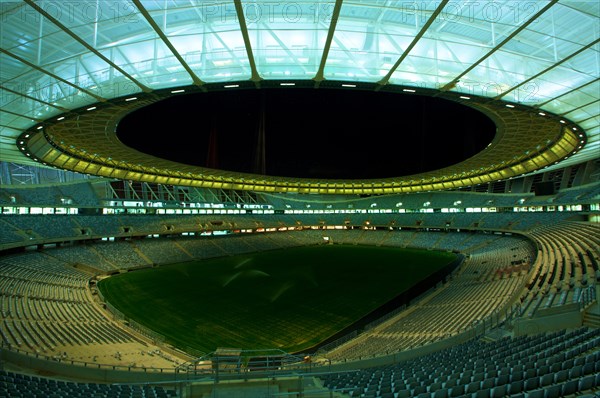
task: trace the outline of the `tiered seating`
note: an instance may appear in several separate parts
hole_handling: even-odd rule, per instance
[[[0,396],[10,398],[28,398],[33,397],[56,398],[84,397],[97,398],[111,398],[115,397],[124,398],[166,398],[179,396],[177,392],[174,388],[166,388],[160,385],[139,385],[117,384],[83,383],[66,381],[19,373],[0,370]]]
[[[90,183],[85,182],[81,183],[46,186],[26,185],[6,185],[1,189],[5,192],[0,197],[0,206],[5,205],[12,206],[16,205],[23,206],[56,207],[69,206],[73,205],[78,206],[98,206],[100,203]],[[13,203],[10,197],[17,199]]]
[[[355,397],[376,398],[400,398],[413,396],[423,398],[469,397],[478,398],[497,398],[522,394],[529,397],[554,398],[582,393],[592,393],[600,390],[600,330],[580,328],[569,332],[564,331],[525,337],[504,338],[491,342],[475,340],[409,361],[399,363],[395,365],[329,374],[321,377],[326,388]]]
[[[247,228],[279,228],[283,226],[347,225],[361,226],[368,225],[382,227],[390,226],[440,230],[453,229],[463,229],[522,231],[566,219],[572,215],[566,212],[558,213],[434,213],[326,214],[252,214],[235,216],[231,215],[118,215],[59,215],[53,216],[31,215],[11,215],[3,217],[0,221],[0,245],[21,242],[25,244],[35,244],[61,240],[65,241],[96,238],[144,236],[152,234],[177,235],[186,232],[199,232],[203,230],[231,230]],[[327,229],[325,234],[336,234],[340,231]],[[365,235],[365,239],[372,239],[372,235]]]
[[[0,335],[3,347],[41,355],[57,359],[66,359],[87,362],[95,362],[100,356],[99,363],[111,363],[128,366],[140,361],[140,354],[148,350],[152,346],[129,334],[106,317],[94,302],[86,286],[91,275],[73,268],[59,259],[43,252],[30,252],[19,255],[0,257]],[[171,356],[150,356],[141,354],[148,367],[174,367],[179,362]],[[112,358],[112,353],[119,353],[116,357]]]
[[[117,269],[116,265],[112,263],[107,259],[100,255],[94,248],[94,244],[91,243],[87,244],[63,246],[53,250],[47,250],[45,253],[68,264],[75,266],[79,264],[82,264],[100,271],[113,271]]]
[[[182,238],[177,240],[178,245],[181,247],[194,258],[200,259],[204,259],[218,257],[223,256],[229,254],[213,243],[211,239],[207,239],[197,238],[192,237],[190,238]]]
[[[469,257],[451,282],[440,287],[391,319],[328,353],[328,357],[334,360],[344,360],[383,354],[416,347],[457,334],[503,309],[507,309],[525,287],[525,293],[521,298],[525,314],[530,314],[542,305],[557,305],[577,299],[578,289],[597,283],[600,229],[589,223],[562,222],[553,226],[536,228],[529,232],[540,248],[537,254],[528,239],[492,233],[423,232],[415,230],[318,230],[226,236],[220,238],[192,237],[178,237],[91,243],[69,246],[0,259],[0,303],[2,311],[2,340],[11,346],[33,352],[54,353],[60,347],[88,344],[112,344],[135,341],[132,337],[115,327],[96,310],[86,289],[88,274],[70,267],[77,264],[84,264],[100,270],[110,271],[197,258],[201,259],[302,245],[323,244],[325,235],[337,243],[420,247],[462,251]],[[112,222],[118,218],[107,217]]]
[[[594,285],[600,281],[598,269],[598,259],[600,255],[600,246],[597,241],[600,234],[600,227],[594,224],[577,222],[562,222],[557,224],[552,224],[534,229],[528,232],[539,244],[539,252],[527,285],[527,289],[521,297],[523,315],[532,316],[538,308],[562,305],[569,302],[577,301],[581,289],[587,286]]]
[[[177,244],[177,239],[166,238],[164,239],[142,239],[132,240],[131,244],[135,247],[138,252],[142,254],[156,264],[172,263],[188,261],[192,259],[190,255],[181,249]]]
[[[76,232],[77,225],[72,221],[72,217],[63,215],[59,216],[27,215],[23,215],[15,216],[13,215],[3,218],[4,223],[8,224],[9,230],[13,231],[26,238],[26,240],[32,239],[39,240],[53,240],[62,238],[66,236],[71,237],[82,234]]]
[[[293,237],[299,235],[292,232],[284,232],[280,233],[254,234],[243,235],[243,239],[244,243],[251,247],[255,251],[264,251],[277,249],[302,245],[303,244]]]
[[[215,239],[211,239],[210,242],[211,242],[221,249],[221,250],[229,255],[241,254],[248,253],[256,251],[253,246],[249,245],[243,237],[235,236],[233,237],[220,237]]]
[[[135,251],[131,242],[127,241],[117,241],[115,242],[105,242],[93,245],[93,247],[97,252],[100,255],[106,260],[110,261],[110,263],[114,264],[119,268],[124,269],[133,268],[146,265],[149,265],[149,261],[141,256],[139,252]]]
[[[92,303],[86,288],[88,275],[68,267],[58,260],[40,253],[31,253],[25,255],[1,258],[0,263],[0,298],[3,327],[3,344],[28,351],[53,355],[62,347],[92,343],[108,344],[133,341],[131,337],[111,324]]]
[[[507,239],[494,241],[484,240],[475,246],[458,274],[453,277],[452,281],[423,298],[381,325],[362,334],[325,354],[330,360],[344,360],[377,356],[421,346],[456,334],[465,330],[511,304],[523,287],[529,263],[533,256],[533,248],[528,241],[514,237]],[[521,264],[516,270],[514,264]]]

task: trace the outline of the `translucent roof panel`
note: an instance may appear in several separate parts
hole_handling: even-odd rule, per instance
[[[414,26],[409,23],[395,23],[386,30],[382,29],[384,25],[381,21],[389,14],[395,12],[396,8],[393,4],[377,4],[380,2],[349,1],[343,3],[340,12],[324,71],[325,77],[332,79],[370,81],[376,82],[390,69],[403,50],[410,42],[410,37],[414,32]]]
[[[258,74],[265,79],[312,79],[316,74],[320,64],[334,6],[334,2],[330,0],[317,3],[309,0],[290,3],[272,2],[246,2],[243,8],[246,25],[248,31],[250,47],[254,57]]]
[[[15,141],[21,132],[21,131],[16,129],[4,127],[4,122],[8,121],[4,113],[0,113],[0,152],[4,161],[10,161],[8,162],[16,161],[18,162],[20,157],[23,157],[20,153],[13,150],[15,146]],[[18,122],[15,123],[18,125]]]
[[[554,66],[554,64],[549,66],[547,71],[517,89],[508,93],[503,99],[514,102],[521,102],[527,104],[535,104],[547,101],[567,91],[572,87],[577,87],[582,85],[589,81],[590,76],[598,78],[598,61],[599,53],[595,48],[585,50],[561,64]]]
[[[56,0],[1,2],[0,57],[2,152],[0,158],[20,159],[24,163],[32,162],[7,143],[16,133],[63,112],[98,102],[141,92],[196,84],[256,80],[284,80],[370,82],[376,87],[386,84],[395,84],[470,94],[529,105],[567,118],[586,130],[589,142],[579,153],[568,159],[570,163],[598,158],[600,99],[600,6],[598,1],[563,0],[556,2],[507,0],[472,2],[407,1],[397,0],[344,0],[338,10],[336,0],[298,0],[291,2],[272,0],[242,0],[238,3],[230,0],[127,0],[117,1],[79,0],[75,2]]]
[[[589,107],[589,117],[599,114],[597,93],[600,92],[600,81],[596,81],[576,90],[570,88],[566,89],[569,91],[562,92],[557,95],[544,104],[544,109],[558,114],[567,109],[579,110],[584,109],[590,104],[596,103],[596,106]],[[575,117],[579,120],[585,120],[584,113],[580,113]],[[571,110],[571,115],[567,115],[567,117],[574,117]]]
[[[432,15],[439,3],[411,5],[408,9],[404,7],[404,12],[414,13],[416,20],[415,28],[420,32],[426,23],[430,24],[429,28],[425,30],[408,55],[398,67],[392,77],[392,82],[405,84],[421,80],[420,75],[429,88],[438,88],[449,82],[491,51],[495,46],[504,40],[526,21],[522,18],[516,19],[507,12],[512,7],[514,2],[506,1],[504,2],[494,2],[492,6],[487,2],[464,4],[452,4],[441,10],[437,16]],[[430,62],[433,58],[437,62]]]
[[[163,2],[143,2],[143,4],[156,24],[163,32],[187,65],[199,79],[206,82],[242,80],[251,78],[251,72],[243,38],[233,2],[216,2],[183,1]],[[174,65],[169,66],[171,71],[178,66],[184,71],[184,67],[177,61],[173,61]]]
[[[20,132],[28,126],[34,121],[33,119],[25,116],[21,116],[4,112],[0,112],[0,123],[3,127],[3,133],[9,133],[15,137],[17,137]],[[13,126],[11,127],[5,127],[7,126]]]
[[[600,120],[600,100],[596,100],[586,105],[581,106],[562,114],[566,117],[576,120],[580,120],[580,125],[585,128],[588,122],[593,119]],[[559,108],[561,110],[568,109],[570,108]]]

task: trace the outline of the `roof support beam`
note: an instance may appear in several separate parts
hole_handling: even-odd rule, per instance
[[[132,1],[149,24],[164,43],[170,50],[179,62],[184,68],[191,77],[195,85],[200,87],[204,85],[204,83],[193,71],[177,50],[173,45],[165,34],[160,28],[149,13],[142,4],[140,0],[132,0]]]
[[[237,15],[247,54],[251,69],[251,76],[250,80],[254,82],[258,89],[260,86],[260,82],[262,79],[258,73],[252,49],[242,5],[240,0],[234,0],[235,8]]]
[[[475,62],[469,67],[444,86],[440,89],[442,92],[447,91],[455,87],[461,78],[472,70],[497,51],[522,31],[533,22],[538,19],[541,15],[551,8],[559,0],[552,0],[541,9],[527,21],[509,35],[501,42]]]
[[[443,0],[433,12],[428,20],[415,37],[400,57],[388,72],[377,84],[378,85],[375,90],[377,91],[384,85],[388,84],[389,80],[393,74],[400,65],[404,60],[433,23],[448,2],[450,0]]]
[[[493,98],[497,100],[503,97],[507,94],[535,79],[558,66],[572,58],[578,55],[584,51],[597,44],[600,43],[600,39],[597,39],[592,42],[571,54],[560,61],[532,76],[527,79],[495,97]]]
[[[336,0],[336,1],[332,15],[327,37],[325,42],[321,60],[316,74],[313,79],[315,82],[315,88],[319,88],[320,82],[324,80],[324,70],[325,66],[333,39],[340,13],[343,0]]]
[[[78,90],[94,98],[100,102],[105,102],[106,99],[98,95],[69,81],[58,76],[53,73],[30,62],[4,49],[0,48],[0,52],[1,52],[34,69],[45,74]]]
[[[33,8],[47,19],[57,26],[75,40],[83,46],[126,77],[139,87],[144,92],[151,92],[152,90],[140,82],[120,67],[113,62],[90,45],[55,18],[39,6],[32,0],[24,0],[27,4]]]

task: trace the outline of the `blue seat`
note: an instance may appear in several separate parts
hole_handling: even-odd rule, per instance
[[[451,390],[450,397],[454,398],[463,395],[465,392],[465,386],[463,385],[457,385],[451,388]]]
[[[433,393],[432,398],[448,398],[448,390],[445,388],[440,388]]]
[[[537,389],[539,386],[539,381],[538,377],[533,377],[525,380],[524,385],[524,389],[525,391],[529,391]]]
[[[574,365],[569,371],[569,379],[573,379],[578,378],[583,375],[583,366],[581,365]]]
[[[480,382],[478,381],[474,381],[466,385],[465,393],[467,394],[471,394],[477,392],[480,388]]]
[[[569,360],[565,360],[562,364],[562,369],[565,370],[569,370],[573,368],[574,364],[574,363],[573,359],[567,359]]]
[[[510,383],[510,376],[508,375],[498,375],[497,379],[496,377],[495,385],[511,384]]]
[[[564,382],[562,385],[562,395],[570,395],[575,394],[578,390],[578,380],[571,380]]]
[[[510,395],[514,395],[523,392],[524,388],[524,382],[521,380],[517,380],[519,381],[514,381],[510,383],[509,387],[509,391]]]
[[[544,398],[558,398],[560,397],[562,392],[561,385],[559,384],[554,384],[556,385],[547,386],[545,389],[545,394]]]
[[[516,370],[518,371],[514,371],[511,375],[511,381],[517,381],[524,380],[524,372],[520,370]]]
[[[557,362],[550,365],[550,371],[551,373],[555,373],[561,370],[562,368],[562,364]]]
[[[411,396],[411,394],[409,390],[405,389],[400,389],[402,390],[397,391],[397,398],[407,398]]]
[[[581,392],[592,389],[595,385],[595,376],[593,375],[589,375],[579,379],[579,381],[578,390]]]
[[[588,362],[583,365],[582,371],[583,375],[587,375],[594,374],[595,372],[595,363],[591,362]]]
[[[506,385],[500,385],[502,386],[497,386],[493,388],[491,394],[491,398],[499,398],[503,397],[507,394],[507,390]]]
[[[484,389],[489,389],[493,388],[496,384],[496,382],[495,378],[485,378],[481,383],[481,388]]]
[[[568,370],[562,370],[554,374],[554,383],[558,383],[565,382],[569,377]]]
[[[430,392],[434,392],[442,388],[442,383],[440,382],[435,382],[430,385],[429,384],[428,391]]]
[[[550,373],[549,373],[540,377],[539,384],[540,387],[545,387],[550,385],[554,383],[554,374]]]
[[[538,389],[527,392],[525,395],[526,398],[545,398],[545,393],[544,389]]]

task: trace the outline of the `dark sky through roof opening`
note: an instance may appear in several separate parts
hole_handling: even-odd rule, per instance
[[[425,96],[337,89],[282,88],[274,89],[223,91],[176,96],[138,110],[125,117],[118,126],[118,137],[125,144],[142,152],[181,163],[225,170],[289,177],[339,179],[362,179],[396,177],[434,170],[455,164],[472,156],[484,149],[494,138],[495,126],[489,118],[474,109],[446,100]]]

